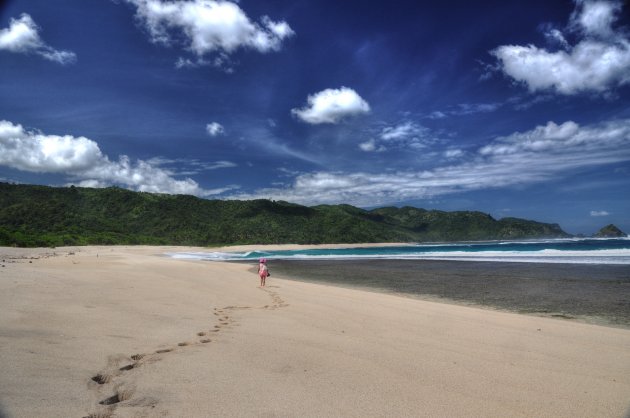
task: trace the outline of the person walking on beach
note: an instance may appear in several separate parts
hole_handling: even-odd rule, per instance
[[[264,257],[259,260],[259,268],[258,272],[260,277],[260,286],[263,287],[265,286],[266,278],[270,275],[269,272],[267,265],[267,261]]]

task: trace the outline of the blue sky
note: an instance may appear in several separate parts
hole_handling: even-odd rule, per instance
[[[206,0],[173,1],[159,0],[8,0],[0,5],[0,181],[54,185],[118,186],[140,191],[193,194],[205,198],[233,199],[270,198],[309,205],[347,203],[366,208],[409,205],[431,209],[485,211],[497,218],[512,216],[559,223],[568,232],[589,234],[611,222],[630,233],[630,11],[619,1],[399,1],[395,2],[295,0],[221,2]]]

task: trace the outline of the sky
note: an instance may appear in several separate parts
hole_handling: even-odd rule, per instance
[[[566,232],[591,234],[610,222],[630,233],[630,5],[610,0],[455,1],[243,0],[237,2],[204,0],[0,0],[0,181],[58,186],[117,187],[156,193],[190,194],[209,199],[275,199],[310,205],[347,203],[364,208],[407,205],[438,210],[480,210],[496,218],[517,217],[560,224]]]

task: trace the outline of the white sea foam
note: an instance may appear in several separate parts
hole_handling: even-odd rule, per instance
[[[552,263],[593,264],[619,264],[630,265],[630,249],[577,250],[573,251],[549,249],[534,251],[433,251],[427,252],[374,254],[348,253],[340,254],[332,252],[325,254],[307,254],[299,252],[284,251],[280,254],[269,252],[264,256],[270,259],[319,260],[395,259],[404,260],[455,260],[478,261],[507,262]],[[194,253],[169,253],[166,255],[179,259],[219,261],[255,260],[261,252],[196,252]]]
[[[250,253],[222,252],[181,252],[177,253],[165,253],[165,255],[169,256],[176,259],[199,260],[213,260],[220,261],[235,260],[246,259]]]
[[[418,253],[391,257],[397,259],[451,260],[507,262],[553,263],[590,264],[630,264],[630,250],[625,249],[617,250],[611,250],[569,251],[549,249],[523,252],[515,251],[482,251],[473,253],[464,251]]]

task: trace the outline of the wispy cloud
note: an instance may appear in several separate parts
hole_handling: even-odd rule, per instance
[[[178,176],[187,176],[199,174],[203,172],[208,171],[226,168],[233,168],[238,166],[236,163],[229,161],[222,160],[218,161],[203,161],[196,159],[186,159],[182,158],[172,159],[161,157],[155,157],[146,161],[152,165],[166,168],[170,172]]]
[[[501,108],[504,104],[500,103],[462,103],[450,108],[431,112],[428,116],[429,119],[441,119],[453,116],[464,116],[482,113],[488,113],[493,112]]]
[[[404,121],[399,123],[382,127],[375,133],[374,138],[360,144],[359,147],[362,151],[371,152],[376,151],[381,152],[390,149],[423,149],[434,143],[438,142],[438,140],[431,130],[412,121]]]
[[[603,217],[611,215],[609,213],[609,212],[601,210],[600,211],[594,210],[590,212],[590,216],[593,217]]]
[[[23,13],[18,19],[11,18],[9,27],[0,30],[0,50],[10,51],[15,53],[32,54],[38,55],[50,61],[56,62],[63,65],[76,62],[76,54],[70,51],[58,50],[46,44],[41,38],[39,34],[40,29],[29,14]]]
[[[560,124],[550,123],[525,132],[517,132],[507,136],[497,138],[465,158],[458,159],[458,163],[422,171],[397,171],[393,173],[378,173],[362,172],[352,173],[320,171],[298,175],[289,187],[262,189],[250,194],[242,193],[232,196],[238,198],[270,197],[308,204],[347,202],[361,206],[387,204],[460,192],[539,183],[567,175],[581,169],[630,160],[630,120],[614,120],[607,122],[583,127],[571,121]]]

